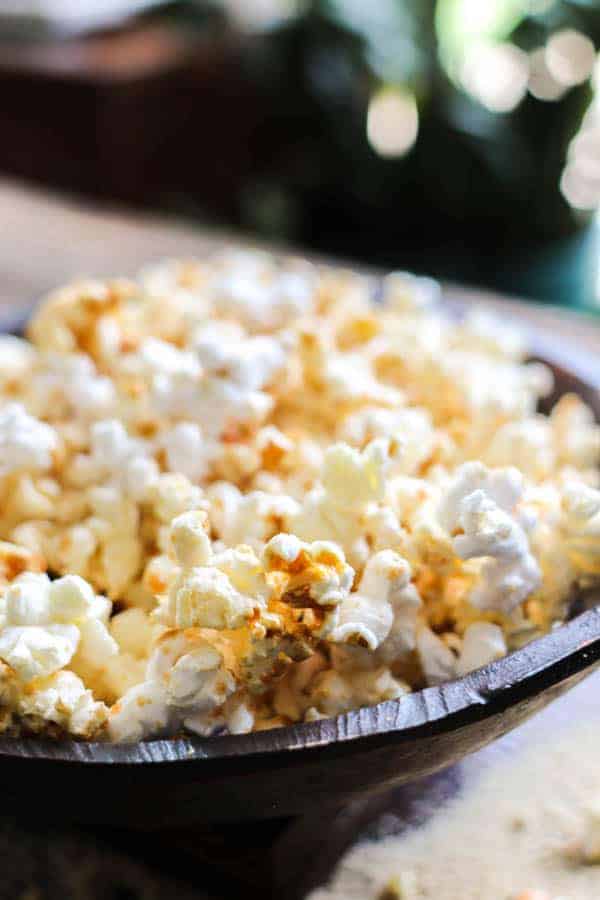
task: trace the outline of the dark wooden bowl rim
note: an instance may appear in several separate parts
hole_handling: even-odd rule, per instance
[[[550,634],[463,678],[409,694],[400,699],[352,711],[334,718],[237,736],[227,735],[209,738],[186,737],[125,744],[4,738],[0,740],[0,757],[16,757],[80,763],[90,765],[123,764],[137,766],[155,766],[261,755],[285,751],[292,756],[299,751],[324,748],[333,743],[361,744],[384,737],[409,740],[425,735],[460,729],[463,725],[492,716],[514,704],[590,666],[600,658],[600,609],[591,609],[556,629]]]

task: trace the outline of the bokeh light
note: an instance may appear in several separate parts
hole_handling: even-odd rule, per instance
[[[399,157],[407,153],[414,144],[418,136],[419,120],[416,98],[413,93],[404,88],[384,88],[373,95],[369,103],[367,118],[367,137],[372,148],[382,157]]]
[[[599,60],[593,59],[591,85],[593,96],[580,127],[569,146],[566,165],[561,178],[560,187],[563,195],[572,208],[584,211],[590,211],[600,208],[600,86],[598,75],[600,71]]]
[[[438,0],[436,8],[436,27],[441,61],[451,78],[459,82],[466,56],[476,47],[482,45],[495,45],[506,41],[513,30],[523,18],[527,10],[527,0]]]
[[[549,69],[546,62],[546,51],[544,47],[540,47],[529,54],[529,92],[537,99],[544,101],[554,101],[563,96],[566,90],[566,86],[557,80]]]
[[[249,31],[260,31],[275,27],[296,16],[301,12],[303,5],[302,0],[251,0],[220,0],[230,18],[239,27]]]
[[[490,110],[499,113],[509,112],[517,106],[526,93],[529,79],[529,60],[527,54],[511,43],[493,44],[483,43],[475,46],[467,53],[461,73],[461,81],[464,88],[475,98]]]
[[[592,72],[595,60],[595,50],[593,42],[582,33],[572,29],[566,29],[555,33],[547,42],[545,54],[545,59],[548,70],[557,82],[567,87],[572,87],[585,81]]]

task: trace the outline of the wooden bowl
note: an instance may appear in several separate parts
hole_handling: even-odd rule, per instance
[[[55,742],[36,739],[0,739],[0,781],[5,809],[33,808],[56,819],[148,828],[186,825],[195,822],[221,822],[264,819],[336,809],[356,797],[383,791],[438,771],[507,732],[577,683],[600,663],[600,610],[592,608],[578,614],[568,623],[506,657],[461,679],[330,719],[246,735],[158,740],[134,744]],[[600,417],[600,399],[592,371],[581,377],[579,361],[551,352],[546,345],[540,355],[554,370],[556,381],[555,399],[566,391],[577,391]]]

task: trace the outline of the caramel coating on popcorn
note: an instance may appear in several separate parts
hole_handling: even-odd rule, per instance
[[[328,716],[465,674],[492,661],[560,622],[573,589],[600,579],[600,429],[582,399],[566,394],[547,416],[537,412],[538,401],[553,388],[549,370],[526,361],[522,336],[479,309],[455,323],[445,316],[437,283],[399,271],[383,279],[383,305],[372,305],[374,283],[369,277],[232,248],[200,261],[171,261],[146,268],[136,280],[80,281],[52,293],[28,325],[28,340],[0,337],[0,701],[3,729],[133,741],[181,731],[239,733]]]

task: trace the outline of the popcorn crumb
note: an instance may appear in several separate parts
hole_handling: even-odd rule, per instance
[[[416,874],[410,870],[406,870],[398,875],[391,878],[378,895],[378,900],[412,900],[418,896],[418,886]]]

